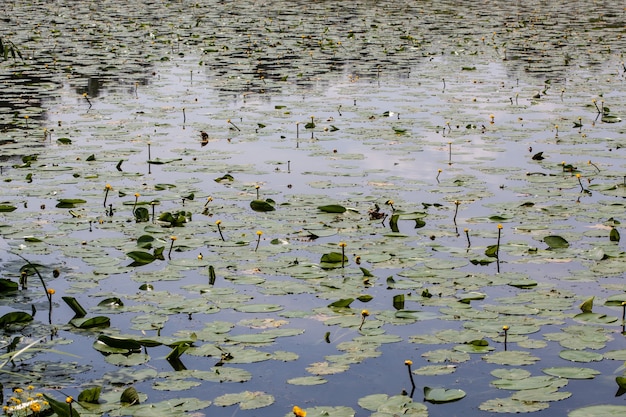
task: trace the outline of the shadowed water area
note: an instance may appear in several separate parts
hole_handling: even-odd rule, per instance
[[[527,2],[405,1],[374,2],[56,1],[7,1],[1,5],[0,36],[8,55],[0,63],[0,342],[4,347],[0,370],[6,413],[37,415],[28,397],[41,392],[57,415],[107,416],[140,415],[283,416],[447,416],[531,413],[535,416],[623,416],[626,386],[624,320],[626,257],[621,239],[626,193],[624,149],[626,10],[621,1]],[[20,397],[29,407],[15,408]]]

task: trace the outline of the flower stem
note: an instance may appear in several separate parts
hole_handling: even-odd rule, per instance
[[[408,371],[410,379],[411,384],[413,389],[414,390],[416,386],[414,380],[411,369],[411,361],[405,361],[405,363],[407,366]]]

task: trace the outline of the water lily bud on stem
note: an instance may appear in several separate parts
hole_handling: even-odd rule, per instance
[[[214,223],[217,225],[218,229],[218,231],[223,242],[225,239],[221,230],[221,220],[218,220]]]
[[[106,207],[107,199],[109,191],[113,190],[112,189],[112,186],[110,184],[106,184],[105,187],[105,193],[104,202],[103,204],[106,209]]]
[[[508,325],[504,325],[502,328],[504,332],[504,349],[506,352],[507,348],[507,342],[509,326]]]
[[[577,173],[576,176],[577,179],[581,188],[581,192],[584,192],[584,188],[581,180],[581,174],[579,173]]]
[[[171,254],[174,244],[174,243],[177,239],[177,237],[175,236],[171,236],[171,243],[168,254],[168,259],[171,259]]]
[[[361,330],[363,325],[366,319],[370,314],[368,310],[365,309],[361,311],[361,323],[359,329],[360,332]]]
[[[134,195],[135,197],[135,201],[132,209],[133,217],[135,212],[135,211],[140,195],[139,193],[135,193]]]
[[[227,123],[228,123],[234,127],[237,131],[241,131],[241,129],[236,125],[229,119],[228,118]]]
[[[257,251],[260,243],[261,237],[263,233],[261,230],[259,230],[256,232],[257,236],[257,241],[255,249],[255,253]]]
[[[341,247],[342,251],[342,268],[344,268],[345,264],[345,247],[348,245],[344,242],[340,242],[338,245]]]
[[[415,385],[411,369],[411,365],[414,363],[410,360],[405,360],[405,362],[404,362],[407,367],[409,375],[413,390],[415,389]]]

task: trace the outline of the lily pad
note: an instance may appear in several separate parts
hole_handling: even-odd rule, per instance
[[[593,379],[597,375],[601,374],[601,372],[590,368],[576,367],[548,367],[541,370],[548,375],[562,378],[573,379]]]
[[[424,394],[424,400],[435,404],[458,401],[466,396],[466,394],[463,390],[457,389],[432,388],[425,386],[423,390]]]
[[[274,403],[274,396],[259,391],[255,392],[245,391],[240,393],[225,394],[214,399],[214,405],[224,407],[239,404],[239,408],[243,410],[248,410],[266,407]]]

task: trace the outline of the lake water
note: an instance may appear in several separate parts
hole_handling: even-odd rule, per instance
[[[611,230],[620,231],[626,193],[623,149],[625,10],[620,2],[482,2],[248,2],[178,1],[28,2],[10,0],[0,30],[1,40],[14,42],[24,58],[0,61],[0,156],[3,184],[0,193],[3,278],[18,282],[25,258],[36,264],[53,295],[52,313],[38,276],[29,269],[28,286],[0,298],[0,314],[37,311],[31,324],[4,326],[4,343],[21,336],[20,347],[41,338],[1,380],[7,399],[12,388],[29,384],[59,400],[98,384],[104,392],[99,406],[77,409],[83,415],[291,415],[295,404],[311,415],[476,415],[527,412],[537,415],[618,415],[626,406],[617,385],[626,357],[621,301],[625,301],[623,245]],[[111,325],[82,330],[62,296],[75,297],[91,317],[108,317]],[[423,387],[463,390],[467,396],[455,402],[424,402]],[[142,349],[115,348],[94,343],[100,334],[143,342]],[[122,390],[133,385],[145,406],[121,407],[118,400]],[[412,390],[404,360],[413,361],[416,405],[394,396]],[[250,201],[268,199],[275,211],[252,211]],[[324,265],[321,257],[332,252],[341,259],[343,241],[346,261]],[[178,360],[165,360],[177,343],[187,347]],[[180,215],[184,223],[164,221],[164,213]],[[115,296],[124,306],[97,305]],[[209,285],[209,265],[215,268],[216,281]],[[592,311],[581,303],[595,296]],[[133,255],[149,261],[131,266]],[[45,346],[64,353],[37,352]]]

